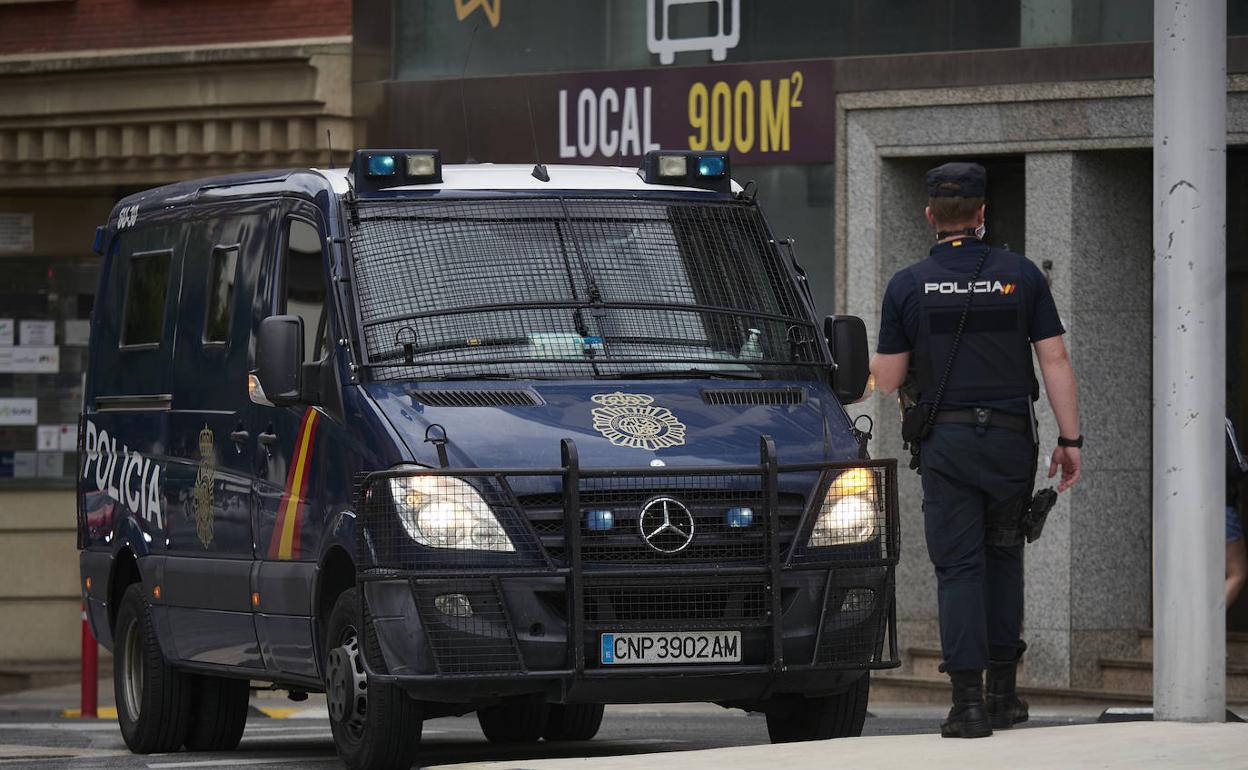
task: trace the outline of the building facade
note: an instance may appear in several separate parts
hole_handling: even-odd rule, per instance
[[[711,1],[641,0],[506,2],[499,0],[380,0],[356,3],[354,89],[358,118],[375,146],[424,146],[441,148],[447,161],[636,163],[648,148],[730,150],[737,180],[753,180],[779,237],[795,237],[822,311],[860,314],[875,334],[882,291],[892,273],[926,255],[932,237],[923,218],[925,169],[950,159],[977,159],[989,168],[989,239],[1027,254],[1049,275],[1079,377],[1087,466],[1082,484],[1058,503],[1043,539],[1028,548],[1025,683],[1045,687],[1131,689],[1112,662],[1147,657],[1151,621],[1152,3],[1147,0],[900,0],[886,4],[864,0]],[[1235,204],[1248,193],[1248,93],[1248,2],[1228,2],[1228,334],[1229,410],[1243,425],[1248,403],[1236,383],[1248,386],[1248,330],[1242,297],[1248,284],[1248,227],[1234,218]],[[925,551],[917,474],[901,472],[904,545],[897,587],[900,638],[908,654],[902,677],[928,669],[937,643],[935,579]],[[853,408],[875,418],[875,456],[901,456],[897,407],[879,396]],[[1041,401],[1043,448],[1054,445],[1054,420]],[[1246,630],[1241,601],[1228,624]]]
[[[143,2],[139,0],[5,0],[0,3],[0,497],[0,563],[5,565],[0,598],[0,664],[75,658],[78,648],[80,595],[75,537],[76,434],[86,356],[86,336],[99,267],[91,250],[94,228],[105,221],[115,201],[129,192],[176,180],[246,170],[327,163],[328,134],[343,149],[353,146],[351,70],[351,7],[348,0],[261,0],[257,2]]]

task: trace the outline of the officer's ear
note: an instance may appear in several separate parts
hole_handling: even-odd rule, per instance
[[[925,214],[926,218],[930,225],[934,227],[938,227],[937,223],[933,215],[931,207],[927,206],[925,209]]]
[[[981,225],[985,223],[986,215],[986,202],[978,208],[976,216],[976,226]]]

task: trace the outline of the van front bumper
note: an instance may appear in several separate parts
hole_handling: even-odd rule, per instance
[[[564,468],[547,470],[402,471],[370,474],[360,480],[358,541],[364,636],[364,664],[371,680],[396,684],[422,700],[450,703],[479,703],[511,695],[542,693],[550,701],[603,703],[704,701],[751,704],[777,694],[821,695],[842,691],[869,670],[898,667],[893,573],[898,556],[895,460],[779,467],[769,440],[764,439],[760,466],[592,471],[579,469],[571,442],[565,441]],[[409,562],[410,550],[392,548],[394,512],[373,487],[399,475],[453,475],[481,489],[498,480],[517,511],[523,508],[506,477],[551,475],[562,478],[563,538],[555,558],[547,550],[525,564],[521,547],[511,567],[496,557],[474,564],[462,558],[450,566]],[[693,487],[742,487],[742,477],[757,480],[757,494],[750,496],[761,530],[757,551],[730,552],[739,559],[612,561],[585,544],[583,492],[622,480],[664,491],[673,479],[700,479]],[[880,518],[871,547],[808,549],[803,547],[823,491],[844,470],[866,466],[877,472]],[[624,665],[603,662],[602,634],[641,632],[696,633],[704,631],[740,632],[740,662]],[[781,476],[786,473],[816,479],[800,522],[784,537],[779,522]],[[497,513],[501,499],[488,498]]]

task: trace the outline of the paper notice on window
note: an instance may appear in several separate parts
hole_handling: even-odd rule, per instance
[[[0,398],[0,425],[12,426],[17,425],[37,425],[38,419],[37,398]]]
[[[0,255],[14,255],[31,254],[34,250],[34,218],[32,213],[20,213],[0,212]]]
[[[53,478],[62,476],[64,472],[64,453],[59,452],[41,452],[37,453],[37,476],[41,478]]]
[[[19,451],[14,453],[13,474],[13,478],[32,478],[36,477],[37,467],[37,453],[32,451]]]
[[[59,426],[58,447],[59,451],[77,451],[78,428],[77,424],[63,424]]]
[[[57,373],[59,369],[59,348],[55,347],[14,345],[15,346],[0,346],[0,373]]]
[[[59,451],[60,447],[60,425],[39,425],[37,429],[36,439],[36,449],[39,451]]]
[[[0,318],[0,346],[9,346],[14,344],[14,337],[15,319],[9,318]]]
[[[20,344],[24,346],[55,346],[55,321],[49,320],[21,320],[19,324],[20,336]]]
[[[83,320],[71,319],[64,322],[64,337],[63,344],[69,346],[87,346],[89,342],[90,323],[89,320]]]

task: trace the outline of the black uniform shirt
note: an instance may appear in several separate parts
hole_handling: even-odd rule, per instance
[[[877,352],[887,354],[910,352],[914,349],[919,333],[921,310],[917,280],[909,269],[902,269],[891,278],[884,295]],[[1022,258],[1023,301],[1029,342],[1033,343],[1065,333],[1046,279],[1041,270],[1029,260]],[[935,244],[929,254],[941,267],[971,277],[982,253],[979,240],[967,237]],[[992,255],[984,271],[990,272]],[[1004,404],[983,404],[995,406],[1008,406]]]

